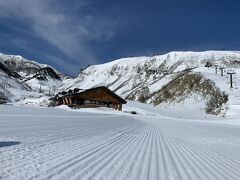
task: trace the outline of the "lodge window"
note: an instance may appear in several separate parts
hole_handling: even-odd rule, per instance
[[[73,102],[74,105],[83,105],[84,104],[84,100],[82,99],[74,99]]]

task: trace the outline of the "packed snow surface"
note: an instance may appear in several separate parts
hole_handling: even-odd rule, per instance
[[[72,110],[64,106],[57,108],[47,108],[15,106],[8,105],[0,106],[0,179],[105,179],[109,180],[116,179],[122,180],[125,179],[184,180],[239,180],[240,174],[240,120],[236,119],[226,119],[218,117],[206,119],[181,119],[161,115],[161,111],[149,105],[132,102],[129,102],[124,108],[123,112],[119,112],[104,108],[96,109],[88,109]],[[137,115],[132,115],[126,112],[133,111],[137,111]]]

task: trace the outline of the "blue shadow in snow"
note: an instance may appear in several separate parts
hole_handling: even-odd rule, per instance
[[[19,145],[20,143],[21,142],[13,141],[9,141],[1,142],[0,140],[0,148],[5,147],[16,145]]]

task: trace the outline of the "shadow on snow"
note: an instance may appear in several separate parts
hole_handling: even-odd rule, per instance
[[[14,141],[9,141],[1,142],[0,140],[0,148],[10,146],[16,145],[20,144],[20,142]]]

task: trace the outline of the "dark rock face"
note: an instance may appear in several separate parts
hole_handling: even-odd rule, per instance
[[[45,67],[47,68],[41,68],[39,71],[39,73],[46,75],[49,75],[52,79],[61,80],[60,76],[51,68],[49,67]]]
[[[41,67],[38,63],[31,61],[29,61],[19,56],[15,56],[5,55],[0,57],[0,62],[6,66],[11,72],[14,72],[26,75],[27,76],[36,73]]]
[[[205,99],[207,100],[207,102],[206,113],[210,114],[214,114],[216,115],[220,113],[222,105],[226,103],[228,100],[228,96],[217,87],[216,87],[214,82],[208,79],[206,79],[199,73],[182,73],[184,74],[179,74],[176,78],[171,81],[155,94],[153,99],[155,99],[151,101],[156,105],[160,104],[163,102],[172,102],[183,101],[186,97],[192,93],[196,93],[200,95]]]
[[[36,73],[29,77],[24,80],[24,82],[28,81],[35,78],[41,81],[47,81],[49,77],[50,78],[56,80],[62,81],[61,80],[61,79],[59,75],[51,68],[49,67],[45,67],[47,68],[42,68],[36,72]]]
[[[40,80],[47,80],[47,77],[58,80],[61,80],[61,75],[58,75],[53,68],[49,67],[44,67],[47,65],[43,65],[36,62],[27,60],[23,58],[20,56],[5,55],[1,55],[0,58],[0,69],[1,69],[10,76],[20,79],[26,82],[28,80],[34,78],[36,78]]]
[[[17,73],[15,72],[10,70],[10,69],[0,62],[0,70],[1,70],[7,74],[8,75],[12,77],[20,79],[22,77]]]

